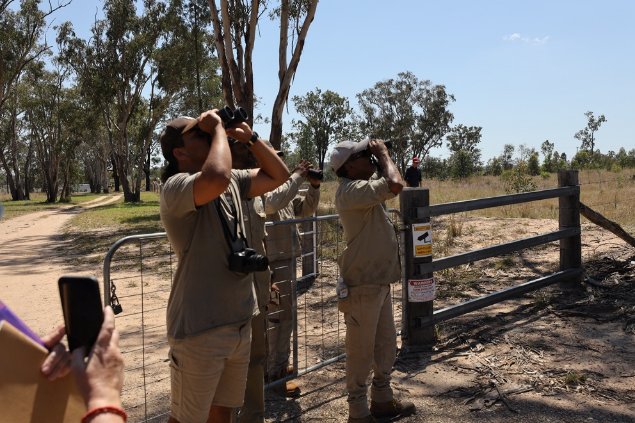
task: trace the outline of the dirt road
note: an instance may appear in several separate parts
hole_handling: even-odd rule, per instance
[[[46,211],[28,214],[4,221],[0,221],[0,298],[37,333],[45,334],[62,321],[62,317],[57,288],[57,280],[61,275],[73,273],[71,269],[64,266],[64,261],[59,252],[63,243],[62,231],[65,224],[77,214],[86,209],[111,204],[123,197],[119,194],[100,198],[78,205],[69,205],[53,211]],[[93,276],[100,278],[100,269],[95,269]]]

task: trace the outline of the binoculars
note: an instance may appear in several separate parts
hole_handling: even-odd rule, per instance
[[[217,112],[222,121],[225,128],[231,128],[237,125],[242,122],[245,122],[248,118],[248,114],[246,110],[241,107],[237,107],[234,111],[229,106],[225,106]]]
[[[307,175],[308,177],[322,181],[324,177],[323,172],[323,170],[319,169],[308,169]]]

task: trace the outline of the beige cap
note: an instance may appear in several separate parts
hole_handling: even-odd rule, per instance
[[[359,142],[349,141],[343,141],[337,144],[334,148],[331,154],[330,159],[330,165],[336,173],[344,163],[348,160],[350,156],[356,153],[366,150],[368,148],[369,138]]]

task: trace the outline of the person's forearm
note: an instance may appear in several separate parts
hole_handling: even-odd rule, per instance
[[[264,208],[266,214],[273,214],[286,207],[295,197],[301,182],[300,181],[301,177],[296,173],[292,173],[290,177],[281,185],[277,188],[264,194],[265,202]]]
[[[386,178],[391,192],[395,194],[399,194],[402,190],[404,186],[404,182],[396,166],[389,156],[387,151],[377,157],[382,174],[382,176]]]
[[[275,151],[262,142],[258,141],[253,144],[254,145],[249,148],[258,161],[261,170],[272,179],[282,184],[289,176],[289,171],[287,167],[280,157],[276,153]]]
[[[224,130],[220,124],[216,128],[207,157],[202,167],[201,172],[203,177],[215,178],[222,177],[229,180],[231,173],[231,162],[232,164],[231,153],[228,141]]]

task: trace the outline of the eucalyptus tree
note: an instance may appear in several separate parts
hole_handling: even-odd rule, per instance
[[[310,128],[303,123],[298,122],[294,120],[292,124],[295,130],[288,133],[281,144],[281,150],[285,152],[285,162],[290,166],[297,164],[302,159],[312,160],[318,156],[317,149],[312,137]],[[291,143],[295,144],[295,148],[291,147]],[[289,150],[293,150],[291,154]]]
[[[478,146],[481,140],[481,133],[482,127],[472,126],[468,127],[462,124],[460,124],[453,128],[446,138],[447,142],[447,146],[452,153],[449,159],[450,165],[450,175],[455,178],[464,178],[474,174],[481,168],[481,152]]]
[[[300,142],[309,143],[315,147],[312,155],[302,157],[308,159],[317,159],[320,168],[324,167],[325,157],[330,143],[336,143],[348,137],[352,131],[351,115],[353,111],[349,103],[348,99],[330,90],[323,92],[318,88],[301,96],[294,96],[293,100],[296,110],[303,116],[305,120],[294,120],[293,125],[301,135]]]
[[[500,157],[502,164],[504,170],[508,170],[513,168],[514,162],[513,158],[515,151],[515,146],[509,143],[504,145],[503,152]]]
[[[222,87],[225,104],[233,108],[237,105],[244,107],[249,113],[251,125],[254,109],[254,91],[252,58],[258,24],[263,14],[272,1],[265,0],[220,0],[220,7],[215,0],[209,0],[214,31],[214,39],[222,72]],[[308,32],[316,12],[318,0],[281,0],[271,7],[269,17],[279,22],[278,67],[278,90],[273,106],[271,119],[270,142],[279,149],[282,138],[282,119],[284,107],[287,102],[292,82],[298,67]]]
[[[2,135],[0,139],[0,163],[4,170],[13,200],[20,200],[29,198],[29,175],[34,155],[34,147],[30,142],[22,140],[21,124],[18,118],[19,103],[16,91],[25,70],[28,65],[44,56],[49,50],[49,46],[41,41],[46,25],[46,18],[70,3],[70,1],[48,1],[46,8],[41,10],[39,0],[22,0],[18,8],[13,9],[9,7],[15,1],[9,0],[1,0],[0,5],[0,122]]]
[[[15,88],[21,75],[28,64],[40,58],[51,49],[47,44],[40,42],[46,26],[46,18],[62,8],[70,4],[71,0],[54,2],[49,0],[47,9],[39,10],[40,0],[21,0],[19,9],[13,10],[8,7],[14,1],[10,0],[3,0],[0,5],[0,111]]]
[[[543,155],[543,161],[542,170],[546,172],[550,172],[550,173],[555,171],[554,154],[554,150],[555,144],[549,141],[550,140],[545,140],[541,145],[541,151]]]
[[[25,77],[24,119],[28,132],[28,136],[34,143],[37,152],[36,156],[41,170],[47,197],[46,201],[50,203],[57,201],[59,186],[59,173],[63,152],[63,148],[66,126],[63,120],[67,116],[68,109],[64,103],[66,94],[64,86],[65,76],[63,72],[48,71],[44,67],[44,63],[40,63],[39,66],[31,66]]]
[[[584,114],[587,118],[587,126],[575,134],[574,137],[580,141],[581,141],[581,150],[589,150],[592,156],[594,152],[595,142],[595,132],[597,132],[602,124],[607,121],[604,115],[600,115],[596,118],[591,110]]]
[[[4,107],[0,109],[0,163],[5,173],[6,181],[13,201],[30,199],[30,178],[34,155],[34,147],[33,142],[25,137],[24,123],[21,117],[23,112],[20,108],[21,103],[18,99],[20,90],[19,82],[12,91],[11,95],[5,99]]]
[[[83,94],[90,97],[94,107],[102,112],[113,163],[127,203],[139,201],[147,153],[156,137],[155,130],[168,113],[176,111],[192,76],[195,62],[192,52],[194,50],[184,21],[183,2],[177,0],[169,1],[143,0],[143,10],[137,11],[137,2],[133,0],[105,0],[104,5],[105,19],[96,21],[93,26],[91,37],[87,42],[76,37],[70,24],[66,23],[60,29],[58,38],[64,44],[63,53],[66,61],[74,66]]]
[[[412,72],[401,72],[394,78],[378,82],[372,88],[362,91],[357,97],[361,112],[361,129],[366,135],[393,142],[391,154],[403,173],[411,155],[426,156],[432,148],[441,146],[445,135],[450,129],[453,115],[447,108],[451,102],[455,101],[454,96],[446,93],[444,85],[434,85],[428,80],[419,80]]]

